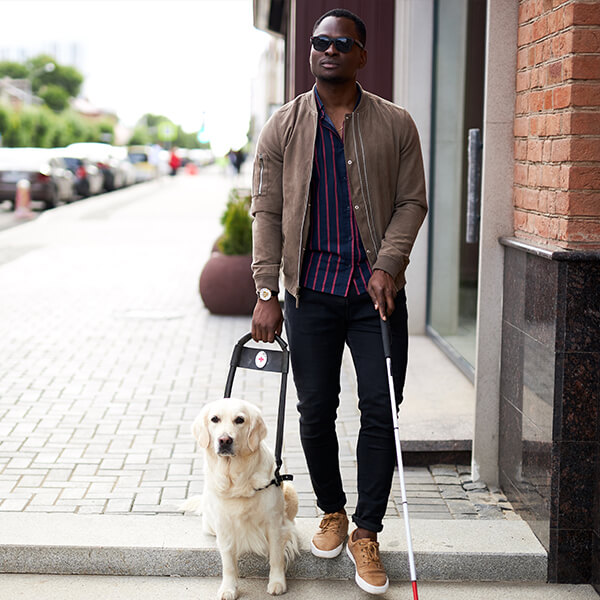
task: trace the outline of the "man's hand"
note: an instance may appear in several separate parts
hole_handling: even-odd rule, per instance
[[[375,310],[378,310],[383,321],[394,312],[395,306],[395,299],[397,291],[394,281],[390,274],[380,269],[375,269],[368,283],[368,292],[373,302]]]
[[[258,299],[253,314],[251,331],[253,340],[271,343],[275,341],[275,334],[281,335],[283,322],[283,316],[278,299],[275,294],[270,300],[266,301]]]

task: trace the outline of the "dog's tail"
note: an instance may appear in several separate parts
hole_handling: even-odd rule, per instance
[[[297,493],[292,484],[286,482],[282,482],[282,487],[284,498],[285,511],[286,515],[289,520],[293,521],[296,516],[298,512],[298,498]]]
[[[197,514],[202,514],[203,502],[203,495],[193,496],[185,501],[179,506],[179,510],[187,512],[194,512]]]

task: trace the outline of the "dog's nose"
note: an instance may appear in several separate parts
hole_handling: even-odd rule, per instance
[[[218,438],[219,447],[222,448],[226,448],[230,447],[233,443],[233,439],[229,436],[228,435],[224,435]]]

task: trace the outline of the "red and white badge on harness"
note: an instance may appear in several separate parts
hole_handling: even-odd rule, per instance
[[[255,364],[257,368],[261,369],[265,367],[268,359],[265,351],[261,351],[256,354],[255,360]]]

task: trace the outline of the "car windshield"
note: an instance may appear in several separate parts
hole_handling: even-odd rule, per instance
[[[80,166],[82,165],[82,160],[77,158],[68,157],[64,157],[63,159],[66,165],[69,170],[74,171]]]
[[[129,155],[129,159],[132,163],[136,164],[134,163],[148,162],[148,158],[147,154],[143,153],[130,153]]]

